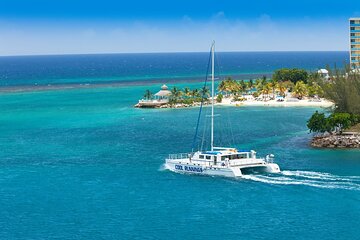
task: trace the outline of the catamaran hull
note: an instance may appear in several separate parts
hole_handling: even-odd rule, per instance
[[[238,167],[240,166],[223,168],[215,167],[205,167],[200,165],[192,164],[187,164],[167,162],[165,165],[168,170],[178,173],[194,174],[203,175],[215,176],[230,177],[241,177],[243,174],[242,170],[245,170],[251,168],[260,170],[260,172],[271,173],[279,173],[280,169],[278,165],[274,163],[270,163],[265,165],[259,166],[248,166]]]

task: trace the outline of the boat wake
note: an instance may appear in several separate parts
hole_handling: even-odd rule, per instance
[[[159,171],[164,171],[169,170],[169,169],[165,163],[163,164],[159,167]]]
[[[337,189],[356,190],[360,191],[360,176],[339,176],[328,173],[317,172],[307,171],[283,171],[279,174],[265,175],[243,175],[242,178],[249,180],[266,183],[280,185],[303,185],[312,187],[332,189]]]

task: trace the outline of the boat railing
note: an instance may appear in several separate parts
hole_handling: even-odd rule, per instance
[[[274,161],[274,155],[272,154],[270,154],[265,157],[265,161],[268,163],[273,163]]]
[[[191,157],[194,155],[191,153],[178,153],[176,154],[169,154],[168,159],[186,159]]]

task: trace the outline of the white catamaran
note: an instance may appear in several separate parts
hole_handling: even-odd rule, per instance
[[[212,79],[211,100],[212,103],[211,108],[211,151],[199,151],[190,153],[174,154],[170,154],[166,160],[165,167],[172,171],[180,173],[192,173],[196,174],[217,176],[234,177],[241,177],[245,171],[249,170],[257,172],[277,173],[280,172],[279,166],[273,162],[274,155],[268,155],[264,158],[258,158],[255,151],[239,151],[235,148],[218,147],[214,147],[214,63],[215,41],[211,47]]]

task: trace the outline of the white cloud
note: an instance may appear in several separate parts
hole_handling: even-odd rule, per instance
[[[14,25],[2,27],[0,22],[0,55],[43,54],[86,53],[110,53],[133,52],[166,52],[189,51],[207,51],[210,44],[213,39],[217,41],[217,51],[291,51],[314,50],[324,51],[329,50],[348,50],[348,37],[347,20],[341,21],[336,20],[328,21],[310,21],[304,20],[296,22],[276,22],[269,16],[265,14],[252,21],[234,20],[225,19],[225,13],[217,13],[221,18],[214,18],[206,22],[195,21],[186,15],[179,22],[171,22],[167,24],[142,22],[99,24],[77,24],[75,28],[68,24],[61,27],[52,26],[44,27],[29,26],[25,27],[19,23],[14,29]]]

